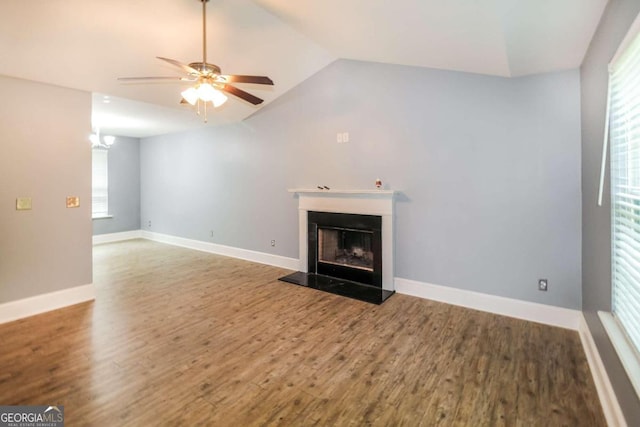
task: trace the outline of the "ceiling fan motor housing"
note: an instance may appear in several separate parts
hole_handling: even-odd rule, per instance
[[[198,71],[199,73],[204,74],[212,74],[217,75],[221,74],[221,70],[217,65],[213,64],[206,63],[200,62],[194,62],[189,64],[189,68],[190,67]]]

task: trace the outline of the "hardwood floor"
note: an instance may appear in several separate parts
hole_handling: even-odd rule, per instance
[[[64,404],[67,426],[86,425],[216,425],[224,426],[277,425],[538,426],[602,426],[606,425],[577,332],[475,311],[403,295],[394,295],[381,307],[277,281],[287,270],[140,240],[96,246],[94,250],[94,278],[97,300],[0,326],[0,404]]]

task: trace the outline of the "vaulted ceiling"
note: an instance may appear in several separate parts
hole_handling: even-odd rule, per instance
[[[274,88],[242,84],[242,88],[266,100],[265,105],[338,58],[364,60],[510,77],[579,67],[608,0],[221,0],[211,0],[208,4],[208,61],[219,65],[224,73],[268,75],[275,81]],[[134,136],[146,136],[202,127],[203,123],[190,108],[178,105],[182,85],[169,83],[123,84],[115,79],[125,76],[179,76],[178,70],[154,58],[160,55],[188,63],[201,60],[201,0],[43,0],[27,1],[7,0],[0,2],[0,74],[94,92],[94,125],[106,133]],[[254,113],[258,108],[230,96],[230,101],[209,115],[209,125],[240,121]]]

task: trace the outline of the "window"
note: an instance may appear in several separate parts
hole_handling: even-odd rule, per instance
[[[612,68],[610,88],[610,144],[611,166],[612,244],[612,277],[613,281],[612,310],[624,328],[636,349],[640,349],[640,83],[640,38],[636,38]]]
[[[99,148],[94,148],[92,152],[92,218],[108,217],[108,150]]]
[[[640,396],[640,34],[638,30],[638,18],[633,26],[610,65],[608,112],[608,135],[610,146],[612,265],[612,313],[599,313],[604,325],[638,395]]]

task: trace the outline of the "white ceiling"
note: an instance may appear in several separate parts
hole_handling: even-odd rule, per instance
[[[224,73],[269,75],[276,86],[237,85],[265,100],[265,105],[338,58],[344,58],[418,66],[502,76],[516,76],[579,67],[607,0],[230,0],[211,0],[208,4],[208,61],[219,65]],[[154,58],[160,55],[188,63],[201,60],[201,4],[199,0],[6,0],[0,2],[0,74],[94,92],[94,123],[104,133],[141,137],[201,127],[203,123],[189,107],[179,106],[181,86],[173,83],[123,84],[115,79],[124,76],[178,76],[180,72]],[[254,113],[258,108],[231,97],[225,105],[209,115],[209,125],[239,121]],[[102,94],[110,94],[111,102],[105,105]]]

